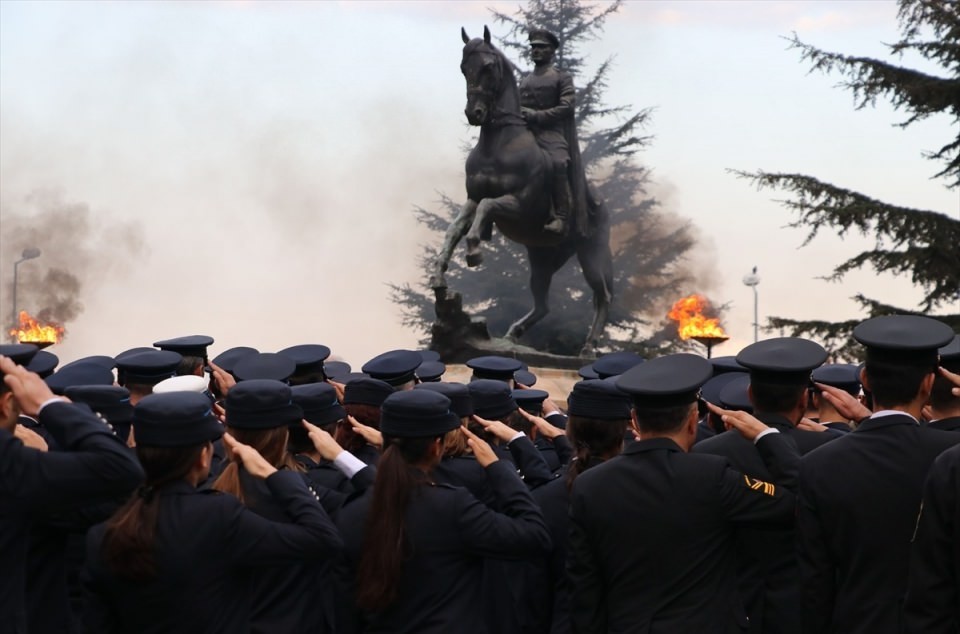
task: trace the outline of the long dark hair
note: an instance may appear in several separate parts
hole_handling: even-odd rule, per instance
[[[301,472],[305,469],[287,448],[288,430],[287,426],[282,426],[264,429],[249,429],[233,428],[227,425],[226,429],[238,442],[252,446],[272,465],[276,468],[285,468]],[[233,495],[243,502],[244,497],[239,478],[239,465],[235,462],[230,462],[213,484],[213,489]]]
[[[369,514],[366,519],[362,551],[357,572],[357,605],[363,609],[374,612],[382,610],[397,599],[402,562],[409,554],[409,546],[405,534],[405,517],[408,506],[419,486],[429,480],[427,474],[409,466],[424,460],[431,445],[436,441],[438,437],[416,438],[400,438],[384,436],[385,449],[378,464]]]
[[[367,445],[363,437],[353,431],[352,427],[346,418],[337,423],[336,428],[333,434],[335,440],[347,451],[355,453]],[[353,417],[362,424],[376,429],[380,429],[380,407],[368,404],[350,403],[343,406],[347,414]]]
[[[575,480],[582,472],[604,461],[606,456],[619,451],[622,447],[624,436],[629,425],[631,419],[613,420],[604,420],[571,415],[567,421],[566,430],[568,438],[575,448],[575,459],[570,463],[566,480],[568,490],[572,487]]]
[[[136,581],[145,581],[156,577],[157,572],[156,551],[156,533],[159,510],[158,488],[185,478],[197,460],[201,452],[209,443],[194,446],[169,448],[137,446],[136,453],[146,475],[145,482],[121,508],[108,520],[101,550],[106,566],[120,578]]]

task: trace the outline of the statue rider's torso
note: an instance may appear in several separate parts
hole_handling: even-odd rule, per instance
[[[551,149],[566,150],[568,146],[564,130],[565,123],[574,117],[574,101],[575,95],[572,76],[568,73],[551,66],[541,74],[531,73],[522,79],[519,87],[521,107],[539,111],[551,111],[551,115],[539,124],[529,126],[541,145]]]

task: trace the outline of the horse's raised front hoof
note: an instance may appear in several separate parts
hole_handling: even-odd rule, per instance
[[[468,267],[477,267],[482,263],[483,259],[483,253],[478,249],[474,251],[469,251],[466,255],[466,262]]]

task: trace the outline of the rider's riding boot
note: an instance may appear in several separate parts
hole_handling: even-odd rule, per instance
[[[547,232],[562,235],[566,232],[566,223],[572,204],[572,197],[566,173],[563,171],[555,176],[553,184],[553,212],[551,218],[543,228]]]

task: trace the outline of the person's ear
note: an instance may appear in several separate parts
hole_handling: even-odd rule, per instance
[[[872,392],[869,383],[865,368],[861,368],[859,375],[860,380],[862,388],[865,392]]]
[[[0,428],[12,432],[16,425],[19,414],[19,408],[12,391],[5,391],[0,394]]]

